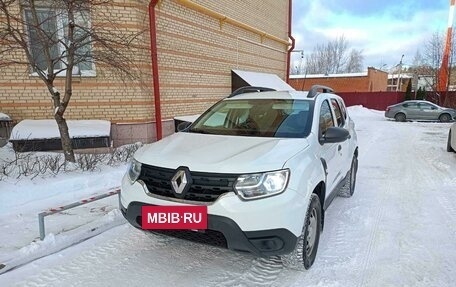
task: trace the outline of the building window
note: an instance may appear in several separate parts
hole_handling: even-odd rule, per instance
[[[46,47],[49,47],[50,57],[54,64],[54,72],[58,72],[58,74],[65,74],[67,58],[67,54],[65,46],[69,44],[68,35],[68,15],[64,12],[53,9],[40,8],[36,10],[39,25],[35,25],[32,11],[29,9],[25,9],[25,18],[31,55],[36,66],[43,71],[47,70],[46,52]],[[90,30],[89,11],[77,11],[75,14],[74,42],[77,48],[75,52],[73,74],[84,76],[95,76],[95,68],[93,64],[91,39],[90,36]]]

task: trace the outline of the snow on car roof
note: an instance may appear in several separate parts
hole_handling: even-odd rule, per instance
[[[267,91],[265,92],[253,92],[241,94],[235,96],[230,98],[225,99],[227,100],[248,99],[291,99],[312,100],[308,98],[307,99],[308,91]]]

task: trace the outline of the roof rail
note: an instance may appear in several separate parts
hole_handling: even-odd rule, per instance
[[[230,98],[240,94],[255,92],[273,91],[277,91],[275,89],[264,87],[249,86],[245,86],[237,89],[228,96],[228,98]]]
[[[334,93],[334,90],[331,88],[326,86],[320,85],[313,85],[310,90],[307,96],[307,98],[312,98],[316,97],[319,93],[319,89],[320,90],[324,93]]]

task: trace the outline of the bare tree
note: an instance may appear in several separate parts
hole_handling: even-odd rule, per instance
[[[413,62],[412,71],[419,76],[426,76],[422,78],[426,81],[428,87],[430,87],[435,94],[438,95],[438,93],[443,91],[437,91],[437,84],[439,80],[439,70],[441,66],[442,62],[443,54],[444,50],[445,38],[444,34],[435,31],[423,45],[423,53],[419,50],[417,51]],[[451,74],[453,60],[455,59],[456,53],[456,49],[452,48],[450,52],[450,67],[449,71]],[[447,96],[444,104],[447,105],[450,103],[451,99]],[[453,38],[453,43],[455,43]]]
[[[364,57],[361,50],[352,49],[348,57],[348,61],[346,65],[345,71],[348,73],[360,72],[363,68]]]
[[[364,58],[362,54],[362,51],[354,49],[349,50],[349,43],[343,35],[336,39],[325,44],[320,44],[316,46],[311,54],[306,56],[306,70],[311,74],[326,74],[335,73],[354,72],[358,72],[362,70]]]
[[[26,66],[32,74],[38,76],[47,87],[53,104],[53,116],[57,123],[62,141],[62,147],[66,161],[75,162],[73,150],[67,124],[64,115],[73,94],[73,77],[80,74],[85,70],[92,70],[94,63],[102,64],[107,67],[111,68],[123,78],[136,78],[131,59],[127,55],[128,49],[141,33],[121,31],[105,23],[113,23],[112,16],[105,10],[112,2],[108,0],[0,0],[0,63],[0,67],[20,64]],[[57,77],[64,77],[64,91],[59,91],[54,84]],[[97,21],[91,22],[92,18],[96,17]]]

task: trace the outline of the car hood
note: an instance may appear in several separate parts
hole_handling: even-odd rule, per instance
[[[174,169],[184,165],[193,171],[224,173],[248,173],[281,169],[286,161],[300,151],[308,147],[308,142],[306,138],[296,139],[271,138],[215,135],[200,134],[180,132],[167,137],[157,142],[145,146],[139,149],[135,154],[135,159],[142,163],[150,165]]]
[[[456,114],[456,110],[451,108],[447,108],[443,107],[442,110],[446,112],[450,112],[451,113]]]

